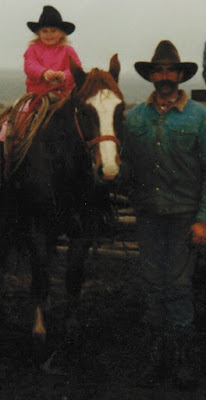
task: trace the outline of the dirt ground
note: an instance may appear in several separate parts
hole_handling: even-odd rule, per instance
[[[29,295],[30,272],[27,268],[27,254],[19,264],[11,254],[10,268],[6,276],[7,295],[6,300],[6,320],[1,324],[0,343],[0,377],[1,381],[0,400],[151,400],[155,399],[173,400],[177,399],[186,400],[192,399],[202,400],[206,398],[206,387],[204,363],[205,336],[204,329],[199,329],[195,342],[197,358],[194,362],[194,370],[197,376],[197,384],[194,388],[186,387],[182,388],[171,382],[166,373],[150,385],[146,384],[143,377],[145,369],[150,362],[145,353],[144,347],[145,335],[141,330],[139,321],[142,310],[138,294],[138,278],[136,272],[136,268],[138,261],[138,253],[121,255],[104,253],[90,254],[86,267],[85,282],[77,315],[79,320],[70,337],[66,335],[63,326],[66,297],[64,285],[65,261],[65,251],[59,249],[52,266],[51,275],[51,298],[48,323],[49,331],[47,347],[49,358],[39,369],[35,360],[35,354],[31,338],[32,307]]]

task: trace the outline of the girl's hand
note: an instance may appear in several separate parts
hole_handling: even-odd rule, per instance
[[[48,70],[43,73],[43,75],[44,79],[49,82],[56,80],[57,80],[61,83],[63,83],[64,82],[66,78],[64,72],[60,71],[58,71]]]
[[[56,79],[62,83],[64,82],[66,78],[64,72],[60,71],[57,71],[56,74]]]
[[[48,70],[44,72],[43,75],[43,76],[46,81],[50,81],[56,78],[55,77],[56,72],[52,70]]]
[[[50,70],[48,70],[44,72],[43,75],[43,76],[46,81],[50,81],[55,79],[56,77],[56,71]]]

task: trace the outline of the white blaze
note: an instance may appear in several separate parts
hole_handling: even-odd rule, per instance
[[[100,90],[96,95],[87,99],[86,103],[91,105],[95,108],[99,118],[100,128],[100,136],[110,135],[115,137],[114,126],[113,127],[114,112],[117,105],[121,103],[121,100],[111,91],[107,89]],[[100,152],[102,160],[102,169],[104,175],[115,176],[119,173],[119,166],[116,161],[117,149],[115,142],[107,140],[104,141],[99,143],[100,148]]]
[[[46,336],[46,330],[44,325],[42,311],[40,307],[38,305],[35,312],[35,321],[33,329],[33,334],[37,334],[39,335]]]

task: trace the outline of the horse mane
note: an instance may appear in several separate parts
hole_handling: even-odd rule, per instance
[[[108,89],[112,91],[115,94],[122,100],[123,100],[123,96],[118,86],[118,85],[109,72],[104,71],[97,68],[94,68],[88,73],[85,81],[81,88],[76,95],[76,99],[80,102],[84,102],[90,97],[95,96],[98,92],[99,90]]]

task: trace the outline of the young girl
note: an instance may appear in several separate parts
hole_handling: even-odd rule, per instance
[[[77,65],[82,66],[79,58],[73,47],[67,44],[66,36],[72,33],[75,29],[75,25],[69,22],[64,22],[59,12],[53,6],[45,6],[38,22],[28,22],[27,25],[31,31],[35,33],[37,36],[30,44],[24,55],[24,70],[27,76],[26,80],[27,92],[42,92],[50,88],[52,89],[52,84],[57,83],[62,83],[61,91],[70,91],[74,86],[74,81],[69,68],[69,56],[74,60]]]
[[[24,55],[24,70],[26,74],[26,86],[27,92],[41,93],[48,92],[53,89],[55,84],[62,84],[58,89],[63,94],[71,90],[75,84],[70,71],[69,62],[69,55],[81,68],[81,62],[73,47],[67,44],[67,40],[66,36],[72,33],[75,29],[75,25],[69,22],[62,21],[62,18],[59,12],[52,6],[44,6],[43,11],[39,19],[39,22],[28,22],[27,25],[30,30],[36,34],[36,38],[32,40]],[[4,140],[7,127],[7,121],[4,122],[0,131],[0,142]],[[30,99],[23,107],[21,111],[20,122],[24,119],[24,115],[29,109]]]

